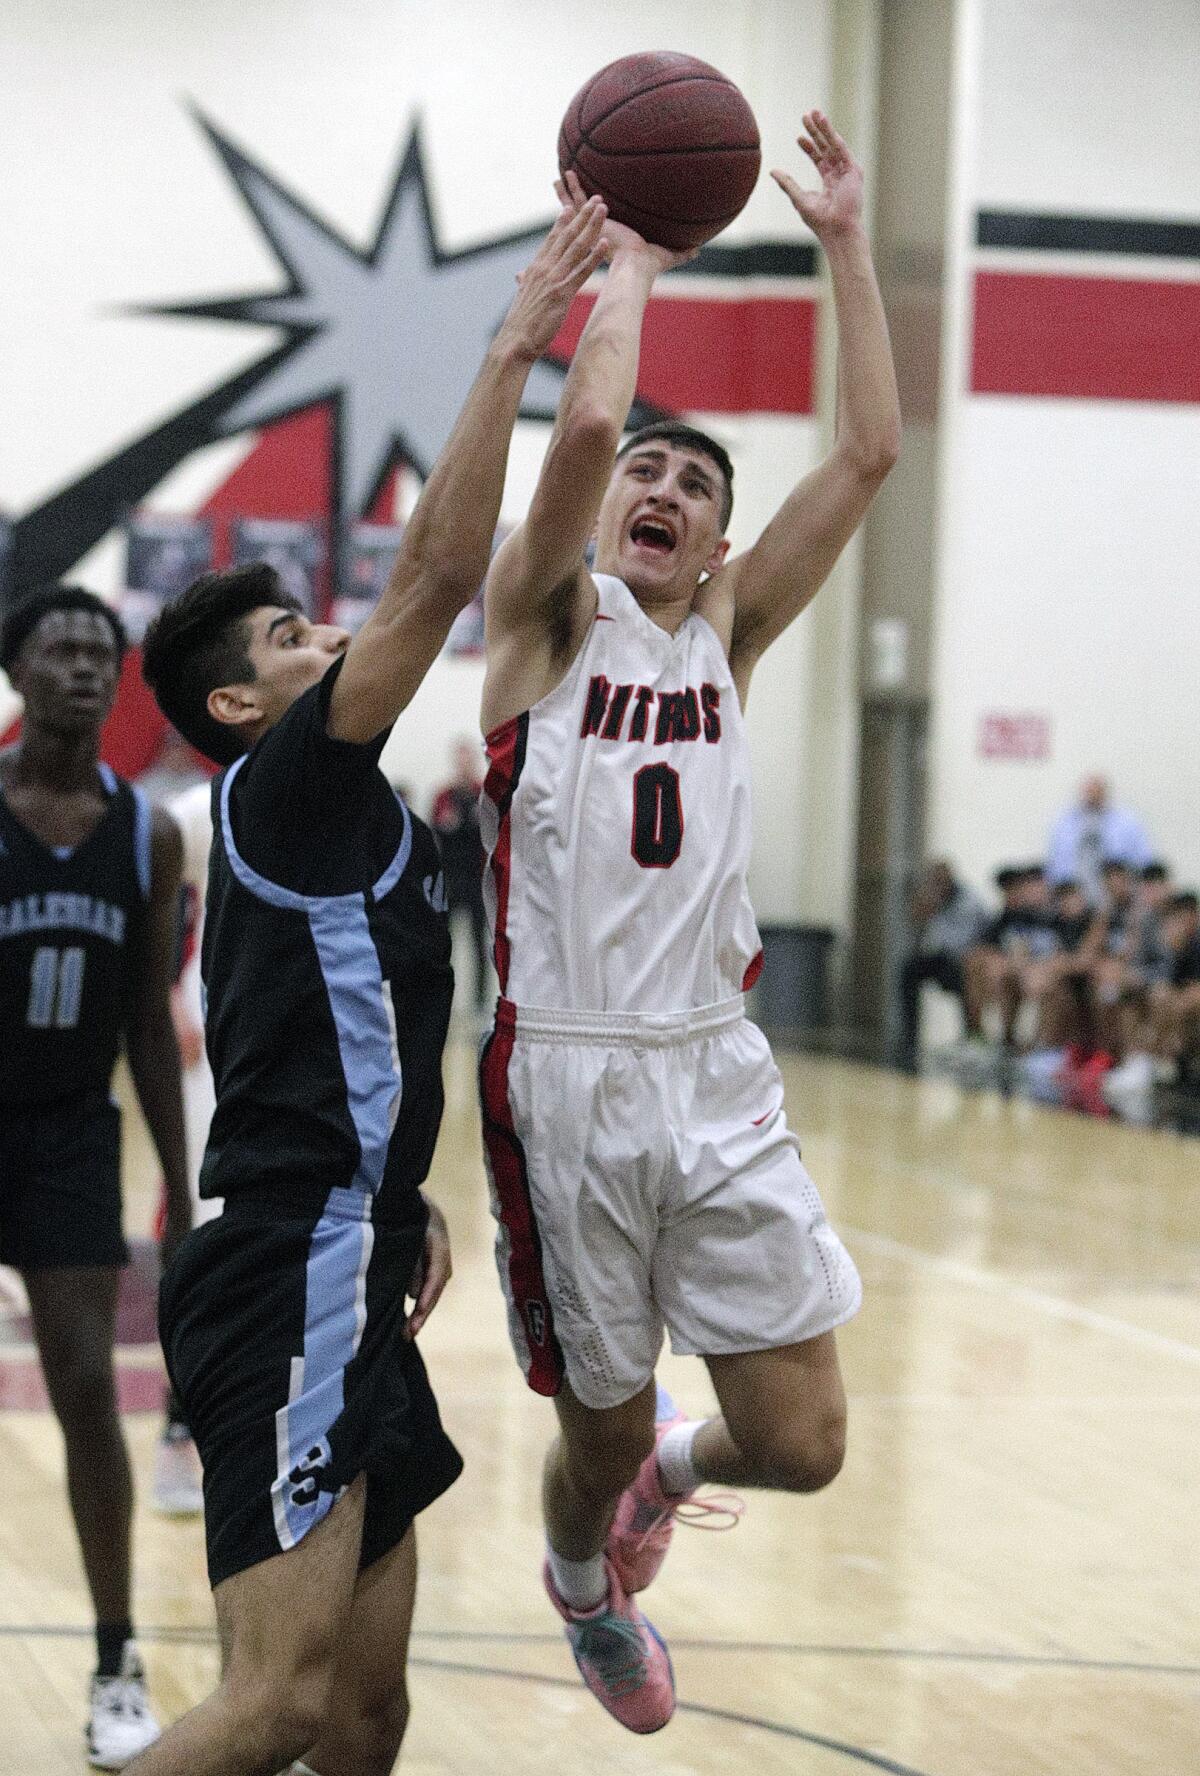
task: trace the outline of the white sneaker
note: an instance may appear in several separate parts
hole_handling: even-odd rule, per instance
[[[195,1445],[191,1438],[174,1428],[168,1428],[159,1441],[156,1452],[152,1488],[152,1500],[155,1511],[171,1517],[195,1516],[203,1512],[202,1468]]]
[[[144,1670],[139,1652],[133,1641],[127,1641],[123,1649],[120,1675],[110,1677],[92,1676],[88,1724],[86,1730],[88,1760],[92,1767],[103,1770],[119,1770],[159,1738],[161,1730],[149,1707]]]
[[[1153,1059],[1149,1054],[1136,1052],[1130,1054],[1122,1064],[1110,1070],[1101,1083],[1101,1094],[1109,1103],[1132,1097],[1141,1097],[1149,1094],[1155,1081],[1155,1067]]]

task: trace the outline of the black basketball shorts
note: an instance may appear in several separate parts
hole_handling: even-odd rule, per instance
[[[423,1248],[425,1217],[418,1198],[411,1224],[375,1225],[363,1192],[333,1188],[300,1207],[293,1196],[254,1191],[228,1198],[222,1215],[191,1232],[163,1279],[160,1292],[160,1331],[167,1367],[203,1464],[208,1571],[214,1589],[222,1580],[296,1545],[328,1512],[342,1488],[365,1472],[367,1492],[360,1567],[368,1567],[402,1539],[415,1516],[450,1486],[462,1470],[461,1458],[443,1429],[420,1353],[405,1335],[405,1292]]]
[[[120,1114],[105,1092],[96,1090],[43,1104],[0,1107],[0,1262],[24,1270],[65,1267],[117,1267],[128,1263],[129,1252],[123,1236],[120,1179]]]

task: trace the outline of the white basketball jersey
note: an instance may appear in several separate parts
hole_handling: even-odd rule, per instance
[[[486,852],[485,889],[501,993],[520,1006],[634,1015],[684,1011],[726,1000],[750,985],[759,968],[760,943],[746,885],[751,841],[750,769],[745,727],[725,651],[708,621],[691,613],[673,637],[650,620],[620,579],[597,574],[598,610],[589,635],[564,680],[533,708],[488,736],[489,768],[482,798],[481,823]]]

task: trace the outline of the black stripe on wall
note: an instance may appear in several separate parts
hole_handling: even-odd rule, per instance
[[[675,270],[671,276],[694,275],[736,277],[763,276],[792,277],[813,277],[817,270],[817,249],[811,242],[765,241],[740,245],[711,245],[703,248],[696,259]]]
[[[977,219],[977,246],[1099,254],[1121,254],[1181,258],[1200,258],[1200,223],[1158,221],[1150,219],[1013,212],[979,211]]]

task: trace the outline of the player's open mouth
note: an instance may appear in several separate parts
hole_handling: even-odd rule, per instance
[[[630,538],[633,543],[656,554],[667,555],[674,549],[677,540],[673,528],[663,520],[642,517],[636,520],[630,528]]]

